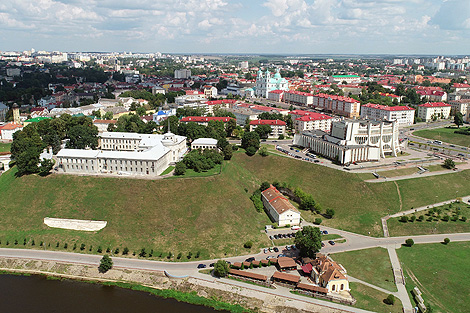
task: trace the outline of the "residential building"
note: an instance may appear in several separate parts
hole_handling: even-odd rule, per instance
[[[176,109],[174,108],[165,110],[162,109],[157,112],[153,114],[153,121],[158,125],[160,125],[161,122],[165,120],[170,116],[176,116]]]
[[[194,116],[187,116],[189,117],[184,117],[179,121],[182,123],[187,123],[192,122],[206,126],[208,125],[209,121],[221,121],[225,123],[234,118],[230,117],[214,117]]]
[[[328,82],[332,83],[341,84],[344,82],[348,83],[346,84],[358,83],[361,81],[360,76],[356,75],[333,75],[329,77]]]
[[[219,109],[225,109],[229,108],[236,103],[237,100],[231,99],[224,99],[220,100],[206,101],[207,107],[207,114],[214,114],[215,111]]]
[[[96,150],[78,149],[61,149],[57,155],[57,159],[58,169],[60,173],[71,173],[97,175],[116,174],[124,175],[157,176],[165,170],[169,165],[179,161],[187,150],[186,143],[186,137],[175,135],[171,133],[167,133],[163,135],[128,133],[112,132],[105,132],[100,135],[100,149]]]
[[[273,90],[269,92],[268,93],[268,99],[273,101],[280,102],[284,99],[283,98],[285,91],[283,90]]]
[[[263,73],[260,68],[258,72],[254,89],[256,97],[268,98],[268,93],[273,90],[285,90],[285,91],[289,90],[288,85],[288,81],[284,78],[281,77],[279,70],[277,70],[276,74],[272,75],[272,73],[267,70]]]
[[[459,112],[464,116],[466,116],[469,111],[468,108],[469,103],[470,105],[470,99],[462,99],[458,100],[448,101],[451,106],[451,114],[454,115]]]
[[[244,126],[247,120],[254,120],[258,119],[259,112],[254,112],[254,111],[250,109],[245,107],[234,106],[225,110],[235,115],[236,119],[238,125]]]
[[[10,122],[2,126],[0,126],[0,138],[3,140],[12,141],[13,139],[13,134],[18,131],[22,130],[23,126],[19,124],[14,122]]]
[[[279,120],[253,120],[251,121],[250,122],[250,132],[255,130],[259,125],[268,125],[271,127],[272,131],[269,135],[269,137],[273,138],[277,138],[281,135],[285,136],[286,134],[286,122]]]
[[[280,108],[277,108],[260,105],[246,103],[242,103],[237,105],[237,107],[248,108],[254,112],[257,113],[265,113],[263,112],[272,113],[278,113],[283,115],[287,115],[289,112],[289,110]]]
[[[108,120],[96,119],[93,121],[93,125],[94,125],[98,128],[98,132],[102,133],[103,132],[107,132],[110,124],[116,124],[117,122],[117,120]]]
[[[262,200],[265,208],[268,214],[275,223],[280,227],[288,225],[300,225],[300,213],[275,187],[271,185],[270,187],[262,192]]]
[[[421,89],[416,91],[418,95],[419,95],[421,99],[425,99],[429,101],[436,101],[438,102],[443,101],[447,101],[448,98],[447,93],[441,90]]]
[[[313,103],[312,105],[314,108],[321,109],[325,111],[344,116],[350,118],[359,118],[360,114],[360,101],[347,97],[319,93],[313,96]]]
[[[331,134],[318,130],[302,132],[294,135],[294,144],[300,146],[308,148],[314,153],[327,157],[336,161],[341,164],[348,164],[358,162],[377,161],[387,155],[397,156],[400,151],[398,136],[399,135],[398,124],[396,121],[372,121],[350,120],[335,121],[332,124]]]
[[[209,85],[207,85],[203,87],[203,92],[205,97],[208,98],[208,99],[217,97],[218,93],[217,88],[213,86]]]
[[[210,149],[214,149],[214,150],[218,149],[217,145],[218,141],[217,139],[211,138],[198,138],[191,143],[191,149],[203,149],[201,150]]]
[[[284,93],[283,100],[284,102],[292,104],[296,104],[306,106],[312,106],[313,102],[313,94],[304,92],[296,91],[288,91]]]
[[[431,102],[423,104],[418,106],[418,117],[424,121],[429,122],[436,119],[447,119],[449,118],[452,106],[449,104],[441,102]]]
[[[191,75],[191,70],[187,69],[179,69],[174,71],[174,75],[176,79],[188,79]]]
[[[393,120],[397,121],[399,127],[408,126],[414,124],[415,109],[408,106],[388,106],[377,104],[369,103],[361,106],[361,113],[360,117],[363,119],[378,120],[393,121]]]
[[[330,116],[320,113],[310,112],[310,113],[297,118],[294,121],[294,127],[296,133],[300,133],[304,131],[319,130],[329,133],[331,129],[332,122],[334,119]]]

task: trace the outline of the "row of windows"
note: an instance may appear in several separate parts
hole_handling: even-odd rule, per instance
[[[139,165],[144,166],[142,165],[149,166],[155,166],[155,162],[143,161],[122,160],[110,159],[101,159],[99,160],[100,164],[114,164],[135,165]],[[94,164],[94,160],[82,159],[71,159],[67,158],[62,160],[62,162],[74,164]]]

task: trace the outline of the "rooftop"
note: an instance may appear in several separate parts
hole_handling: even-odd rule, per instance
[[[276,125],[285,126],[286,124],[286,122],[279,120],[252,120],[254,121],[250,121],[250,125]]]

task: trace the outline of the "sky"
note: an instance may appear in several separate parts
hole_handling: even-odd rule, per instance
[[[176,53],[235,53],[306,54],[404,54],[463,55],[470,54],[470,0],[243,0],[0,0],[0,51],[47,50],[72,51],[120,51]]]

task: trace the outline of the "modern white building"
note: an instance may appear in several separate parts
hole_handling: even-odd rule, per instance
[[[198,138],[191,143],[191,149],[201,149],[203,150],[208,149],[218,149],[217,144],[218,143],[217,139],[211,138]]]
[[[128,175],[151,176],[157,176],[165,170],[169,165],[179,161],[187,150],[186,143],[186,137],[175,135],[171,133],[167,133],[163,135],[129,133],[111,132],[106,132],[100,135],[100,149],[96,150],[76,149],[61,149],[56,156],[58,168],[59,172],[95,175],[117,174]]]
[[[309,112],[311,113],[295,118],[294,123],[295,132],[300,133],[304,131],[319,130],[329,133],[331,130],[332,121],[334,121],[333,117],[320,113]]]
[[[186,79],[190,77],[191,75],[191,70],[187,69],[179,69],[181,70],[176,70],[174,71],[174,75],[176,79]]]
[[[313,102],[312,107],[320,109],[350,118],[359,118],[360,114],[360,101],[347,97],[319,93],[313,96]]]
[[[449,104],[441,102],[431,102],[423,104],[422,104],[418,106],[418,117],[420,117],[423,121],[428,122],[433,120],[434,119],[447,119],[449,118],[452,106]]]
[[[284,78],[281,77],[279,70],[277,70],[276,74],[272,75],[272,73],[267,70],[264,72],[259,69],[254,89],[256,97],[268,98],[268,93],[273,90],[285,90],[285,91],[289,90],[288,85],[288,81]]]
[[[332,83],[335,83],[340,84],[344,82],[348,83],[346,84],[359,83],[361,80],[360,76],[356,75],[333,75],[329,77],[328,81]]]
[[[277,138],[281,135],[285,136],[286,134],[286,122],[279,120],[253,120],[251,121],[250,122],[250,132],[255,130],[259,125],[268,125],[270,126],[272,131],[269,135],[269,137],[273,138]]]
[[[270,187],[262,192],[262,200],[265,208],[268,214],[275,223],[280,227],[288,225],[300,225],[300,213],[275,187],[271,185]]]
[[[336,161],[341,164],[348,164],[356,162],[376,161],[388,155],[396,156],[401,151],[398,138],[399,133],[397,121],[375,121],[343,120],[332,123],[331,134],[318,130],[302,132],[294,135],[294,144],[300,146],[308,148],[314,153],[327,157]]]
[[[408,106],[388,106],[377,104],[369,103],[361,106],[361,119],[379,120],[392,121],[394,120],[398,122],[399,127],[408,126],[414,124],[415,109]]]

